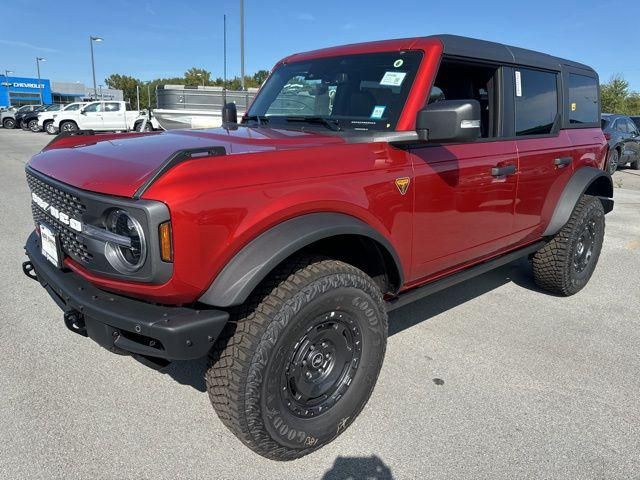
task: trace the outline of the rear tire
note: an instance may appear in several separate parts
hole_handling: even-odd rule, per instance
[[[20,128],[25,131],[28,131],[29,129],[28,123],[23,120],[23,121],[20,122]]]
[[[28,126],[29,130],[30,130],[35,133],[39,132],[40,130],[39,126],[38,125],[38,120],[34,119],[34,120],[29,121]]]
[[[612,175],[616,172],[618,167],[618,163],[620,159],[620,155],[617,149],[613,149],[615,150],[610,151],[607,161],[607,172],[611,175]]]
[[[357,268],[342,262],[319,258],[299,257],[288,262],[276,271],[232,318],[212,352],[211,365],[206,374],[207,389],[212,403],[220,419],[243,443],[260,455],[273,460],[290,460],[304,456],[331,442],[351,424],[366,404],[374,388],[384,357],[387,335],[387,316],[381,292],[373,280]]]
[[[543,289],[562,296],[569,296],[578,292],[587,284],[593,273],[598,261],[604,239],[605,225],[604,210],[599,198],[583,195],[574,209],[569,221],[553,238],[547,245],[533,255],[533,271],[536,284]]]
[[[632,169],[635,170],[640,170],[640,158],[638,158],[638,159],[630,164]]]
[[[10,129],[14,129],[16,124],[15,120],[11,118],[6,118],[3,122],[3,128]]]
[[[65,121],[61,123],[60,124],[59,128],[60,132],[74,132],[79,130],[77,125],[75,122],[71,121]]]

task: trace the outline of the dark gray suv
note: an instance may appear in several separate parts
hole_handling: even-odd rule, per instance
[[[630,162],[632,168],[636,170],[640,170],[640,130],[632,120],[628,116],[609,114],[603,114],[601,120],[602,128],[609,145],[609,153],[607,163],[607,170],[611,175],[616,171],[619,166],[623,166]]]

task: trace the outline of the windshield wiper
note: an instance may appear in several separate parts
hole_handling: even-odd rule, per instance
[[[258,124],[260,126],[269,122],[269,117],[265,116],[255,115],[249,115],[245,116],[242,123],[244,123],[250,121],[256,121]]]
[[[324,126],[334,131],[341,131],[342,129],[339,124],[338,120],[334,119],[328,119],[324,117],[318,116],[290,116],[284,118],[288,122],[301,122],[313,124],[319,124]]]

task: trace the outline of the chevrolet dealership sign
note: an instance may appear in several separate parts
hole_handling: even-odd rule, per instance
[[[43,83],[38,84],[38,83],[16,82],[4,82],[0,85],[7,87],[22,88],[29,88],[36,89],[40,88],[44,90],[45,86]]]

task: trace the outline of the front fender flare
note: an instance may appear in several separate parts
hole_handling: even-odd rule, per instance
[[[559,232],[562,228],[569,220],[572,213],[581,196],[587,193],[598,197],[602,201],[605,213],[609,213],[613,208],[613,183],[609,174],[599,169],[592,167],[582,167],[575,172],[565,187],[556,206],[551,220],[543,234],[544,237],[552,236]]]
[[[371,238],[387,249],[395,263],[402,283],[402,267],[396,251],[386,237],[364,222],[354,217],[345,214],[328,212],[306,214],[283,222],[267,230],[243,247],[229,262],[217,276],[204,294],[199,298],[199,302],[219,307],[230,307],[242,304],[265,277],[284,260],[303,248],[317,241],[339,235],[358,235]]]

